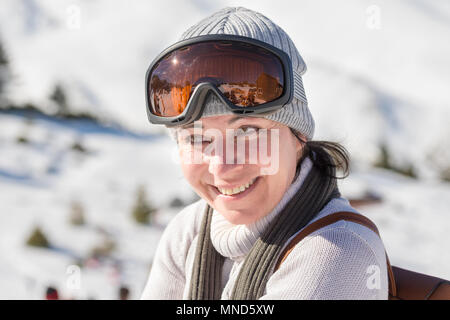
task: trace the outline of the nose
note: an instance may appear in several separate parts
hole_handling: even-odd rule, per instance
[[[210,161],[208,168],[208,171],[213,175],[215,184],[222,183],[229,183],[231,184],[242,179],[243,169],[243,164],[233,164],[219,163],[215,163],[215,161]]]
[[[208,167],[208,171],[217,178],[223,180],[235,180],[242,174],[242,170],[244,166],[243,164],[228,164],[224,162],[219,163],[216,157],[213,158],[209,163]]]

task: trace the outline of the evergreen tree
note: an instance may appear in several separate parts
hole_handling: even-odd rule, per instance
[[[7,55],[3,46],[2,42],[0,40],[0,107],[2,107],[5,103],[6,98],[5,94],[5,90],[10,77],[9,66],[9,61]]]
[[[105,235],[104,239],[98,244],[91,249],[90,256],[94,258],[98,258],[107,257],[111,256],[111,255],[115,249],[116,249],[117,245],[114,239],[109,235]]]
[[[50,100],[52,100],[56,105],[58,109],[57,110],[57,114],[61,116],[63,116],[67,115],[69,110],[68,106],[67,97],[64,89],[61,84],[57,84],[54,89],[51,95],[50,96]]]
[[[178,208],[184,206],[184,204],[183,200],[178,197],[173,198],[170,202],[169,205],[172,208]]]
[[[43,232],[39,227],[35,227],[26,242],[27,245],[31,246],[48,248],[50,246],[49,242],[47,238]]]
[[[403,166],[395,165],[393,164],[391,160],[391,156],[386,145],[384,143],[380,145],[380,149],[381,153],[378,159],[377,160],[374,164],[375,167],[383,168],[384,169],[391,170],[397,173],[413,178],[417,178],[417,175],[414,168],[411,164],[404,164]]]
[[[73,201],[71,205],[70,210],[70,223],[73,225],[80,226],[85,224],[84,213],[84,209],[81,203],[77,201]]]
[[[145,188],[144,186],[140,186],[137,191],[137,195],[136,202],[134,206],[132,211],[132,215],[135,221],[142,224],[147,224],[151,222],[151,219],[153,214],[156,210],[148,201],[146,197],[146,193]]]

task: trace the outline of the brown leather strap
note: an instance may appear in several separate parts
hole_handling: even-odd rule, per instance
[[[392,266],[396,282],[397,292],[396,300],[450,300],[450,281],[443,279],[401,268],[394,266]]]
[[[280,265],[285,261],[296,245],[300,241],[313,232],[338,221],[344,220],[360,224],[370,229],[380,237],[377,227],[371,220],[364,216],[351,212],[342,211],[331,214],[319,219],[308,225],[294,237],[280,255],[275,267],[274,272],[279,269]],[[388,272],[389,286],[389,294],[392,298],[397,296],[397,289],[395,283],[394,274],[386,252],[386,259]]]

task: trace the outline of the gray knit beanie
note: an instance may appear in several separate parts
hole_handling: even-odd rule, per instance
[[[282,50],[288,54],[292,62],[294,78],[294,97],[291,102],[276,112],[262,117],[285,125],[304,135],[309,140],[313,139],[315,123],[312,116],[308,108],[306,96],[304,90],[301,76],[306,72],[306,64],[296,48],[293,42],[283,29],[265,16],[257,12],[241,7],[227,7],[202,20],[184,32],[179,40],[189,39],[197,36],[213,34],[223,34],[243,36],[259,40],[265,42]],[[232,114],[220,100],[216,96],[211,94],[205,102],[205,108],[202,117]],[[174,128],[170,128],[171,135],[175,136]]]

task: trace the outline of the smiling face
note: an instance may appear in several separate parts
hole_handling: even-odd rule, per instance
[[[302,154],[302,145],[288,127],[273,121],[262,118],[250,117],[240,117],[231,115],[201,118],[202,129],[193,127],[177,129],[179,152],[183,174],[195,191],[217,211],[233,224],[250,224],[267,215],[277,205],[292,182],[295,175],[297,163]],[[245,145],[245,150],[239,147]]]

